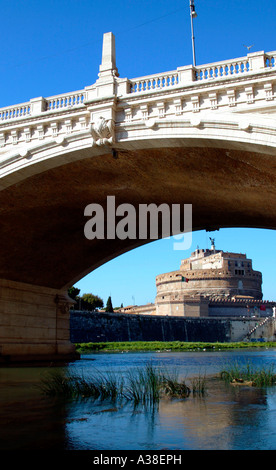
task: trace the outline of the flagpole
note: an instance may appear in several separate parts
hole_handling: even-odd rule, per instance
[[[193,18],[196,18],[197,16],[196,12],[195,11],[194,0],[190,0],[190,9],[191,25],[191,29],[192,37],[191,35],[192,42],[193,60],[193,66],[197,65],[196,64],[195,51],[195,41],[193,25]]]

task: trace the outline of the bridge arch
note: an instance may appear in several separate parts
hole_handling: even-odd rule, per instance
[[[69,338],[69,300],[66,296],[67,287],[112,258],[150,241],[146,239],[87,240],[84,234],[84,208],[91,203],[97,203],[106,208],[107,196],[115,196],[117,205],[124,203],[132,204],[138,213],[140,204],[193,204],[193,230],[213,230],[223,227],[241,227],[276,228],[276,128],[272,80],[275,70],[260,63],[266,59],[264,52],[250,57],[251,69],[246,76],[228,76],[212,78],[210,82],[195,82],[196,71],[190,67],[177,69],[175,87],[139,88],[139,92],[131,93],[134,84],[126,79],[118,79],[113,58],[103,62],[108,69],[101,68],[98,81],[71,99],[61,96],[56,98],[31,100],[30,106],[14,107],[0,111],[0,204],[1,226],[0,288],[2,295],[0,301],[0,317],[3,327],[0,339],[0,358],[15,356],[26,357],[51,357],[71,354],[73,350]],[[21,114],[21,108],[27,109],[27,114]],[[143,82],[153,83],[153,79],[147,79]]]
[[[84,208],[92,202],[106,207],[107,196],[114,195],[118,205],[122,203],[132,204],[138,212],[140,204],[193,204],[193,230],[214,229],[225,227],[253,227],[275,229],[276,184],[274,139],[266,146],[259,140],[247,136],[240,138],[241,131],[237,128],[236,135],[223,139],[216,127],[217,136],[210,139],[210,127],[205,135],[184,137],[159,137],[130,140],[125,144],[119,140],[111,147],[105,146],[97,147],[80,144],[77,149],[54,147],[36,150],[31,160],[2,178],[2,185],[7,180],[10,184],[0,192],[2,227],[1,239],[6,247],[5,256],[0,263],[0,278],[29,283],[60,289],[65,288],[105,262],[122,253],[143,244],[147,240],[87,240],[84,235]],[[11,183],[11,176],[16,183]]]
[[[111,145],[96,145],[90,125],[86,126],[86,129],[68,136],[63,134],[53,139],[48,139],[34,145],[19,144],[16,149],[0,150],[1,163],[0,167],[1,189],[35,175],[53,168],[80,160],[118,152],[134,151],[163,148],[217,148],[241,151],[276,156],[276,122],[274,116],[233,114],[234,113],[220,113],[213,117],[208,113],[198,115],[188,114],[185,118],[165,119],[148,119],[141,122],[124,123],[118,122],[115,138]]]

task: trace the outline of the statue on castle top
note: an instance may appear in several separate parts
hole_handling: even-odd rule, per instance
[[[209,238],[211,242],[211,248],[215,249],[215,238],[213,238],[209,237]]]

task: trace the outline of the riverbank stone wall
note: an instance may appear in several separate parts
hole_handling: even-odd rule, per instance
[[[100,342],[154,341],[221,342],[242,341],[248,333],[257,326],[256,330],[251,338],[264,338],[269,341],[275,340],[274,330],[266,325],[258,329],[261,319],[253,319],[207,318],[167,317],[110,313],[104,313],[75,311],[71,311],[70,322],[70,338],[73,343]]]

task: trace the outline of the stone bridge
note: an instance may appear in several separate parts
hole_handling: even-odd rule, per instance
[[[97,203],[105,207],[108,194],[115,196],[117,204],[130,203],[136,208],[142,203],[193,204],[193,230],[213,230],[223,227],[243,227],[276,228],[276,52],[255,52],[243,57],[195,67],[184,66],[172,71],[131,79],[119,77],[115,55],[115,40],[112,33],[106,33],[103,40],[102,61],[96,82],[78,91],[55,96],[34,98],[27,102],[0,109],[0,211],[1,215],[0,300],[0,357],[1,361],[69,358],[75,355],[69,339],[69,300],[66,294],[68,287],[105,262],[148,241],[149,237],[142,239],[87,239],[84,235],[84,208],[91,203]]]

